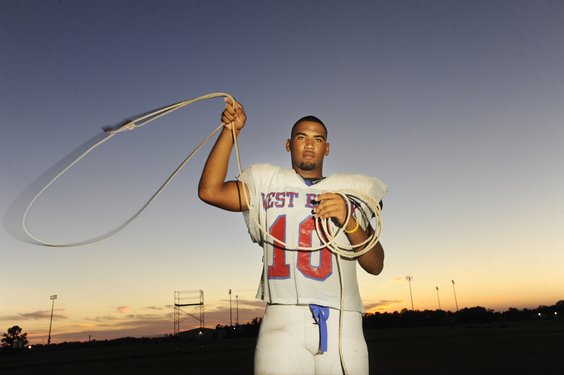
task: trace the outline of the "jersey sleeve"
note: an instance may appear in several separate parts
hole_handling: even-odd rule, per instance
[[[371,200],[373,205],[379,205],[387,191],[387,186],[379,178],[360,175],[355,175],[350,177],[354,183],[353,190],[367,195]],[[370,226],[370,220],[375,215],[363,199],[355,199],[353,191],[351,198],[355,207],[355,218],[359,221],[359,225],[365,230],[369,224]]]
[[[387,190],[387,185],[385,184],[379,179],[375,177],[370,177],[371,181],[372,179],[372,184],[370,188],[368,193],[376,200],[379,202],[381,202],[384,195],[386,194]]]

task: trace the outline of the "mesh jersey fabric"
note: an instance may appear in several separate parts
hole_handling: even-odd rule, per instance
[[[295,251],[296,246],[319,246],[321,242],[316,231],[312,211],[314,207],[312,201],[315,196],[323,192],[335,192],[345,190],[354,190],[369,194],[379,202],[387,190],[386,185],[376,178],[358,174],[333,174],[309,187],[293,169],[277,167],[267,164],[255,164],[244,170],[238,179],[246,184],[249,190],[252,209],[243,213],[251,238],[263,248],[263,271],[257,297],[270,304],[315,304],[340,309],[341,288],[335,254],[325,248],[314,251]],[[360,297],[356,273],[356,259],[341,258],[341,267],[343,275],[344,310],[364,312],[364,307]],[[366,206],[361,203],[357,208],[365,213],[354,215],[363,229],[369,224],[371,213]],[[265,236],[258,227],[259,225],[276,238],[288,244],[286,250],[278,242]],[[338,242],[349,244],[346,236],[341,232],[337,237]],[[333,227],[333,234],[337,230]]]

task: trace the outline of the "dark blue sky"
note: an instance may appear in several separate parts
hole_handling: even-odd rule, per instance
[[[0,154],[0,207],[5,223],[0,235],[0,260],[12,266],[0,288],[0,311],[0,323],[24,325],[40,337],[45,320],[13,321],[19,316],[43,317],[51,294],[59,293],[60,328],[68,332],[122,328],[133,321],[148,332],[165,319],[174,289],[204,289],[220,323],[228,290],[232,289],[249,302],[249,317],[255,317],[253,299],[260,272],[260,249],[250,243],[240,215],[221,212],[198,201],[195,189],[209,146],[193,160],[148,211],[117,237],[92,247],[55,250],[21,242],[13,233],[19,225],[18,206],[69,158],[102,133],[101,129],[165,105],[217,91],[229,92],[244,104],[250,118],[240,141],[243,166],[259,162],[290,165],[283,146],[291,124],[302,115],[315,114],[328,124],[331,147],[325,173],[358,172],[377,176],[390,186],[385,200],[383,244],[386,249],[386,268],[378,279],[361,274],[361,289],[367,308],[398,310],[409,305],[405,275],[412,275],[416,308],[435,308],[435,285],[446,291],[455,278],[464,304],[496,308],[555,303],[563,289],[564,170],[561,141],[564,137],[564,3],[560,1],[284,1],[5,1],[0,2]],[[137,209],[179,163],[218,124],[222,101],[216,100],[191,105],[144,128],[114,138],[75,167],[38,202],[29,221],[39,235],[61,242],[88,238],[113,228]],[[229,176],[238,175],[234,163]]]

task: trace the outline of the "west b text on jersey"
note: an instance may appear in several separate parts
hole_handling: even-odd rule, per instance
[[[261,193],[262,203],[263,209],[274,208],[293,208],[296,202],[297,205],[301,194],[297,192],[286,191],[288,192],[277,192]],[[305,193],[306,198],[304,203],[304,207],[309,208],[314,208],[315,204],[314,198],[319,194],[315,193]]]

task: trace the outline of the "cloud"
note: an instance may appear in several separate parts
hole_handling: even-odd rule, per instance
[[[238,302],[239,307],[241,308],[241,306],[245,306],[253,308],[261,308],[264,310],[266,304],[262,300],[252,299],[254,300],[239,299]],[[224,306],[228,306],[230,302],[231,301],[227,298],[228,299],[223,299],[219,302]],[[232,298],[231,303],[234,309],[238,301],[235,298]],[[219,308],[223,308],[221,307],[216,307]]]
[[[151,305],[153,306],[147,306],[142,309],[151,310],[159,311],[168,310],[172,310],[174,307],[175,306],[171,304],[167,304],[162,306],[157,306]]]
[[[173,312],[169,312],[171,313],[162,314],[156,315],[158,314],[130,314],[126,316],[127,320],[146,321],[154,320],[158,320],[164,318],[168,319],[173,317]]]
[[[255,300],[251,301],[239,301],[238,309],[235,302],[232,303],[231,318],[234,324],[236,323],[238,312],[239,318],[239,323],[242,324],[248,322],[257,317],[263,317],[265,309],[265,303],[262,301]],[[228,301],[226,306],[222,305],[210,310],[206,309],[205,315],[206,325],[215,326],[218,324],[225,325],[230,324],[230,311]]]
[[[244,301],[242,304],[240,300],[238,305],[243,306],[247,306],[260,309],[264,312],[266,305],[264,301],[258,300],[254,300],[250,301]]]
[[[403,284],[407,282],[406,276],[396,276],[392,281],[397,284]]]
[[[150,306],[143,308],[149,313],[128,314],[129,306],[118,306],[113,314],[99,316],[87,317],[81,322],[67,327],[62,333],[60,329],[56,335],[52,335],[52,341],[56,343],[67,341],[86,341],[90,339],[101,340],[128,337],[151,337],[172,334],[174,329],[174,317],[173,306]],[[217,306],[205,306],[205,326],[212,329],[219,324],[226,325],[230,323],[229,301],[228,303]],[[240,300],[238,311],[240,324],[245,324],[253,319],[264,315],[265,303],[257,300],[246,301]],[[183,331],[199,327],[200,322],[186,315],[179,328]],[[46,340],[45,332],[41,330],[36,332],[29,332],[28,336],[31,343],[39,343]],[[233,323],[236,323],[237,308],[234,300],[231,308]],[[194,315],[198,314],[185,309],[183,313],[190,312]]]
[[[0,317],[0,320],[6,320],[10,321],[17,320],[15,321],[24,320],[32,320],[51,319],[51,310],[40,310],[36,311],[27,313],[18,313],[15,315],[6,316]],[[56,311],[64,311],[64,309],[55,309],[52,316],[53,320],[68,319],[68,317]]]
[[[52,335],[52,342],[57,343],[68,341],[86,341],[90,339],[98,340],[113,339],[127,337],[147,337],[162,336],[173,333],[173,318],[166,316],[156,316],[149,320],[146,315],[143,319],[127,319],[111,320],[101,324],[87,325],[82,324],[76,325],[72,331],[58,334]],[[37,343],[41,342],[45,335],[43,332],[37,334],[30,332],[28,337],[32,343]]]
[[[161,311],[165,309],[165,307],[152,306],[148,306],[143,309],[152,310]]]
[[[121,311],[119,315],[110,315],[91,317],[86,317],[85,320],[93,322],[103,323],[114,322],[114,324],[120,324],[123,322],[128,322],[132,320],[149,320],[165,318],[172,318],[174,312],[169,312],[165,314],[130,314],[124,315]]]
[[[122,317],[115,316],[109,315],[105,315],[107,316],[86,317],[85,320],[90,321],[98,322],[115,321],[122,319],[124,318]]]
[[[391,306],[394,306],[398,304],[404,302],[401,300],[382,300],[372,303],[366,304],[365,307],[366,312],[373,313],[379,310],[389,310]]]

